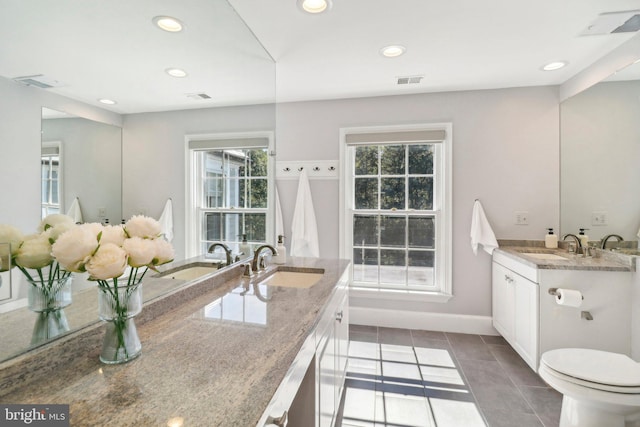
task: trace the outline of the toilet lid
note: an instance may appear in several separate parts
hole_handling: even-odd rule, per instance
[[[626,355],[590,349],[567,348],[548,351],[542,355],[541,361],[550,368],[565,375],[590,382],[619,387],[640,387],[640,365]]]

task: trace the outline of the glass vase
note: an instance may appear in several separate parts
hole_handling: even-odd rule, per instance
[[[103,363],[110,364],[124,363],[135,358],[140,355],[142,347],[133,318],[142,311],[142,288],[140,284],[136,284],[128,286],[118,286],[110,283],[99,286],[98,299],[99,318],[106,322],[105,334],[100,359]]]
[[[32,333],[31,345],[36,345],[47,341],[70,330],[64,308],[71,304],[72,300],[72,294],[71,290],[72,276],[67,274],[65,277],[46,280],[27,280],[28,284],[27,300],[29,309],[37,314],[37,318]]]

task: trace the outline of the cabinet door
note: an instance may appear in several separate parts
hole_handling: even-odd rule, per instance
[[[346,376],[349,341],[349,322],[348,297],[346,294],[340,305],[336,314],[336,370],[336,406],[338,408]]]
[[[334,324],[332,321],[326,329],[324,335],[326,338],[321,341],[317,354],[318,377],[318,397],[317,401],[318,419],[318,427],[331,427],[333,424],[334,416],[337,410],[335,394],[336,382],[336,354],[335,349],[336,345]]]
[[[516,273],[493,261],[492,266],[492,309],[493,325],[503,337],[509,341],[513,340],[514,334],[514,313],[515,283]]]
[[[515,335],[515,339],[514,348],[534,371],[537,371],[538,337],[538,300],[539,298],[538,285],[522,277],[516,276],[515,281],[515,323],[514,327]]]

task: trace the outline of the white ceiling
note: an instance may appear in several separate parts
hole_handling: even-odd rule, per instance
[[[240,29],[232,11],[223,0],[82,0],[0,0],[0,75],[9,78],[40,73],[64,82],[66,86],[49,90],[93,104],[102,96],[118,100],[118,105],[104,108],[124,113],[268,102],[273,94],[263,88],[276,79],[278,102],[432,92],[560,84],[636,34],[630,33],[584,36],[579,35],[602,13],[640,9],[640,0],[487,0],[336,0],[328,14],[308,15],[297,9],[295,0],[228,0],[277,63],[276,77],[268,68],[266,55],[250,48],[250,32]],[[164,33],[151,25],[152,16],[172,15],[186,23],[186,30],[179,34]],[[378,50],[388,44],[406,45],[406,55],[393,59],[383,58]],[[568,61],[570,66],[555,72],[541,72],[541,65],[558,60]],[[421,84],[397,86],[397,76],[425,75]],[[169,67],[182,67],[190,73],[186,79],[170,78],[163,71]],[[185,96],[194,92],[205,92],[214,97],[208,101],[196,101]]]

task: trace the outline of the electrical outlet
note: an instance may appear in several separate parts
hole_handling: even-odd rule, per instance
[[[529,223],[528,218],[529,220],[528,213],[529,212],[523,211],[516,211],[515,214],[515,224],[518,225],[528,225]]]
[[[592,213],[591,220],[591,224],[594,226],[603,226],[607,225],[607,212],[605,211],[593,211]]]
[[[98,210],[98,218],[105,218],[106,216],[106,208],[104,207],[99,207]]]

